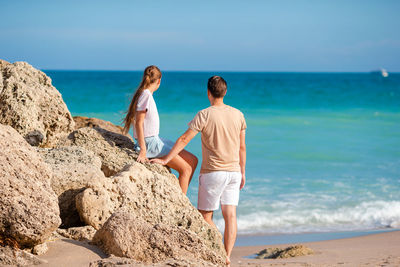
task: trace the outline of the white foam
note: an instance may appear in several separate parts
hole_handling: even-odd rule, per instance
[[[372,201],[364,202],[355,206],[343,207],[333,210],[321,208],[307,209],[302,210],[298,208],[282,205],[282,209],[273,211],[262,211],[245,215],[238,214],[238,231],[243,234],[252,233],[290,233],[313,232],[359,230],[367,230],[391,227],[396,228],[400,227],[400,201]],[[223,230],[224,223],[221,217],[215,221],[219,229]]]

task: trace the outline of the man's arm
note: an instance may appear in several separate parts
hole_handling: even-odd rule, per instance
[[[241,190],[244,186],[246,181],[245,171],[246,159],[246,153],[245,134],[245,130],[242,130],[240,133],[240,141],[239,158],[239,162],[241,170],[242,178],[240,188]]]
[[[148,162],[146,155],[147,150],[144,138],[144,121],[146,113],[146,111],[137,111],[135,118],[135,128],[140,149],[140,151],[137,160],[139,162]]]
[[[151,163],[158,163],[163,165],[167,165],[169,161],[176,157],[184,148],[193,138],[198,132],[195,131],[189,128],[183,135],[178,138],[168,155],[167,155],[161,159],[158,159],[158,158],[150,160]]]

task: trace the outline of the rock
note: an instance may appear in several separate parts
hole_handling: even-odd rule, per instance
[[[0,266],[29,266],[43,264],[47,263],[47,261],[43,260],[40,259],[30,253],[27,252],[22,250],[16,249],[14,249],[10,247],[0,247]]]
[[[45,254],[48,250],[47,242],[42,244],[37,245],[32,249],[32,253],[36,255],[41,255]]]
[[[225,255],[225,251],[223,247],[221,234],[217,230],[206,223],[202,216],[185,195],[181,191],[177,178],[171,174],[163,175],[149,170],[144,166],[135,162],[131,165],[127,165],[123,171],[109,179],[103,179],[103,184],[95,183],[76,197],[77,208],[82,220],[98,230],[110,216],[119,208],[124,207],[137,217],[143,219],[153,225],[161,223],[162,224],[174,227],[179,226],[198,235],[210,249],[218,251],[219,255]]]
[[[50,186],[50,181],[52,174],[51,170],[34,149],[11,127],[0,124],[0,230],[0,243],[5,238],[15,241],[20,248],[31,247],[44,242],[61,223],[59,212],[57,197]]]
[[[95,188],[89,188],[85,190],[81,193],[77,195],[76,200],[76,207],[82,221],[92,226],[96,229],[100,229],[104,223],[121,204],[120,204],[118,199],[117,192],[110,194],[107,190],[100,187],[95,186]],[[104,184],[108,189],[113,190],[113,186],[112,182]]]
[[[116,125],[108,121],[106,121],[96,118],[91,118],[80,116],[74,116],[73,118],[75,122],[75,130],[86,127],[96,128],[100,128],[119,134],[124,135],[124,134],[123,131],[123,127]],[[131,136],[128,134],[125,135],[126,136],[133,140]]]
[[[38,146],[51,146],[61,137],[73,131],[74,127],[74,121],[63,100],[61,95],[51,83],[51,79],[42,72],[34,68],[26,62],[16,62],[12,64],[0,59],[1,86],[0,91],[0,124],[9,125],[18,131],[31,145]]]
[[[91,226],[83,226],[81,227],[74,227],[66,229],[59,229],[58,228],[57,233],[64,237],[80,241],[91,241],[96,232],[96,229]]]
[[[135,161],[136,156],[134,150],[134,143],[126,136],[96,127],[95,128],[85,127],[87,128],[82,128],[75,131],[70,134],[69,139],[66,144],[79,146],[91,151],[96,155],[100,157],[102,164],[101,168],[105,176],[109,177],[117,173],[129,162]]]
[[[72,146],[70,147],[62,147],[49,149],[47,148],[37,148],[37,150],[45,162],[52,168],[53,174],[51,181],[51,186],[58,197],[58,201],[60,210],[60,216],[62,220],[61,228],[66,228],[85,225],[81,221],[75,205],[75,199],[76,195],[84,190],[90,183],[94,183],[98,180],[105,179],[105,177],[101,170],[101,160],[92,152],[80,147]]]
[[[127,257],[141,262],[150,263],[155,263],[162,262],[168,259],[183,260],[192,259],[204,261],[222,265],[224,262],[224,257],[208,247],[203,242],[203,240],[194,233],[182,227],[163,224],[162,223],[153,225],[127,211],[120,210],[113,214],[106,222],[101,229],[97,231],[92,241],[101,247],[106,253],[121,257]]]
[[[137,154],[134,150],[134,144],[132,140],[126,136],[119,134],[97,127],[92,128],[86,127],[77,130],[71,133],[68,138],[60,142],[59,146],[70,146],[72,145],[79,146],[91,151],[101,159],[102,164],[101,168],[106,177],[114,175],[121,171],[126,165],[136,162]],[[160,165],[146,164],[147,167],[153,171],[163,174],[167,174],[170,172],[167,168]]]
[[[302,245],[295,245],[297,246],[292,246],[285,248],[267,248],[259,252],[256,257],[258,259],[271,259],[288,258],[300,256],[302,256],[314,254],[313,250],[309,248]]]
[[[117,257],[112,254],[109,258],[98,260],[90,263],[89,267],[114,267],[118,266],[119,267],[123,266],[128,267],[134,266],[137,267],[162,267],[166,266],[177,267],[213,267],[218,266],[208,262],[201,260],[188,259],[182,260],[169,259],[160,263],[141,263],[135,260],[127,258],[121,257]]]

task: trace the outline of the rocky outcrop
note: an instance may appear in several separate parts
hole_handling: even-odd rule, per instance
[[[206,246],[196,234],[182,227],[169,225],[160,223],[158,224],[151,224],[141,218],[134,215],[130,212],[122,211],[116,211],[107,221],[100,230],[97,231],[92,241],[97,244],[107,253],[122,257],[127,257],[141,262],[152,263],[162,262],[171,258],[177,260],[191,259],[202,260],[216,264],[224,264],[223,256],[218,254],[213,250]]]
[[[74,116],[73,118],[75,122],[75,130],[82,128],[88,127],[95,128],[100,128],[119,134],[124,135],[123,131],[123,127],[114,124],[108,121],[103,120],[96,118],[91,118],[80,116]],[[132,139],[130,135],[129,134],[125,135],[131,139]]]
[[[37,244],[44,242],[60,224],[59,211],[57,197],[50,186],[50,181],[52,174],[51,170],[43,161],[36,151],[11,127],[0,124],[0,230],[0,238],[8,238],[13,240],[17,243],[19,247],[32,247]]]
[[[90,263],[89,267],[118,267],[123,266],[128,267],[163,267],[167,266],[174,267],[216,267],[217,265],[202,260],[188,259],[179,260],[173,259],[169,259],[159,263],[142,263],[132,259],[121,257],[117,257],[112,255],[108,258],[95,261]]]
[[[75,205],[75,199],[76,195],[84,190],[88,185],[105,178],[105,177],[101,170],[101,160],[92,152],[80,147],[72,146],[70,147],[62,147],[49,149],[47,148],[37,148],[38,152],[46,163],[52,168],[53,174],[51,181],[51,187],[58,197],[58,201],[60,209],[60,216],[62,220],[61,228],[66,228],[85,225],[81,221]]]
[[[27,266],[38,265],[47,263],[46,261],[42,260],[31,254],[25,251],[8,247],[0,247],[0,266]]]
[[[138,163],[133,163],[132,165],[128,165],[122,172],[112,177],[112,179],[104,179],[102,184],[95,183],[76,197],[77,208],[82,220],[88,224],[98,229],[102,226],[107,219],[118,209],[122,207],[127,209],[138,218],[142,218],[147,222],[153,225],[158,224],[168,225],[173,227],[178,226],[197,234],[209,248],[216,250],[220,255],[224,255],[225,252],[222,246],[221,236],[219,232],[204,221],[200,213],[192,205],[187,197],[182,193],[177,180],[175,176],[171,174],[163,175],[150,171],[144,166]]]
[[[34,68],[26,62],[16,62],[12,64],[0,59],[0,124],[9,125],[19,132],[31,145],[38,146],[51,146],[61,137],[71,132],[74,128],[74,121],[63,100],[61,95],[56,88],[52,86],[50,78],[42,72]]]
[[[91,151],[101,159],[102,164],[101,168],[104,174],[108,177],[116,174],[122,170],[127,165],[136,162],[137,154],[134,150],[134,144],[132,140],[126,136],[119,134],[97,127],[92,128],[90,127],[86,127],[77,130],[71,133],[68,138],[60,142],[59,146],[67,146],[72,145],[79,146]],[[167,168],[160,165],[146,164],[146,166],[152,170],[161,174],[167,174],[170,172]]]
[[[60,94],[51,84],[51,79],[42,72],[23,62],[9,63],[0,59],[0,126],[0,247],[5,245],[17,248],[26,248],[38,254],[44,253],[48,246],[42,242],[61,235],[70,238],[87,241],[91,240],[99,228],[96,241],[106,252],[133,258],[125,260],[137,266],[212,266],[216,264],[224,263],[225,255],[221,234],[205,222],[200,214],[181,191],[176,177],[164,166],[151,164],[140,164],[136,162],[137,154],[134,150],[134,143],[131,137],[123,135],[121,128],[104,121],[92,118],[76,117],[76,126]],[[2,262],[19,265],[18,260],[7,258]],[[61,223],[60,215],[62,219],[62,227],[68,228],[55,231]],[[134,263],[133,259],[149,262],[147,263]],[[13,250],[14,255],[20,255],[20,250]],[[85,224],[90,225],[82,227],[71,227]],[[97,264],[109,264],[100,260]],[[28,144],[39,147],[34,148]]]

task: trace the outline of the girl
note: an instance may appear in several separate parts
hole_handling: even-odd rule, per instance
[[[143,78],[132,99],[124,121],[124,132],[126,135],[133,124],[133,133],[136,140],[136,149],[139,153],[137,161],[142,163],[149,162],[148,158],[161,158],[167,155],[174,145],[172,141],[160,138],[159,135],[159,117],[156,105],[152,94],[159,88],[162,74],[158,67],[152,65],[147,67],[144,71]],[[185,150],[184,150],[166,164],[171,168],[174,169],[179,173],[179,184],[184,194],[186,194],[190,182],[198,162],[197,157]]]

